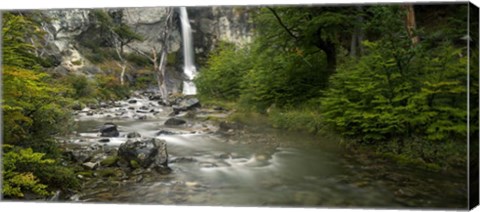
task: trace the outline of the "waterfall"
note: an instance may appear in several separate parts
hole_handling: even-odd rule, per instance
[[[183,94],[188,95],[196,95],[196,87],[192,80],[193,80],[197,73],[197,71],[194,63],[194,59],[193,44],[191,27],[189,21],[187,12],[186,7],[180,7],[180,14],[182,33],[183,43],[184,65],[184,73],[187,78],[183,83]]]

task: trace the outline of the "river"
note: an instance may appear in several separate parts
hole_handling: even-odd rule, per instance
[[[135,182],[97,183],[83,192],[75,201],[88,202],[161,204],[168,205],[255,206],[327,207],[410,208],[436,208],[465,209],[467,201],[466,177],[401,166],[386,160],[378,160],[355,155],[339,146],[335,140],[306,134],[289,132],[272,128],[266,125],[250,126],[227,133],[216,133],[218,126],[213,122],[198,118],[203,116],[199,112],[196,118],[181,117],[188,123],[177,127],[167,127],[162,124],[169,118],[170,108],[161,106],[145,97],[138,96],[134,105],[124,101],[118,102],[117,107],[96,110],[95,114],[85,115],[91,110],[85,109],[77,115],[77,135],[69,138],[75,145],[85,145],[85,143],[97,143],[99,126],[107,122],[113,122],[118,125],[120,136],[103,145],[115,148],[127,140],[125,134],[135,131],[146,137],[156,137],[166,140],[169,157],[169,166],[173,171],[169,174],[149,175]],[[135,111],[143,106],[154,108],[155,113],[139,113]],[[166,130],[176,134],[162,134],[157,136],[158,130]],[[221,117],[222,113],[210,112],[208,115]],[[100,179],[107,182],[109,177]]]

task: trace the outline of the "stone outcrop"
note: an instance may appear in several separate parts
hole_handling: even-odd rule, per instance
[[[47,10],[43,12],[47,17],[51,18],[51,23],[43,26],[47,32],[46,39],[48,46],[47,54],[55,58],[57,66],[52,72],[64,75],[70,73],[90,75],[103,72],[107,72],[110,70],[102,70],[90,61],[82,54],[85,44],[99,37],[98,30],[94,30],[95,23],[92,18],[92,10],[86,9],[66,9],[64,10]],[[216,44],[222,41],[230,42],[239,45],[243,45],[251,41],[253,25],[249,21],[249,7],[188,7],[188,11],[193,34],[194,43],[195,63],[198,69],[205,63],[208,53],[214,49]],[[145,52],[151,52],[152,48],[160,49],[160,36],[166,17],[166,11],[164,7],[157,7],[153,8],[130,8],[102,9],[107,12],[115,15],[118,19],[144,38],[144,41],[135,41],[128,45]],[[174,19],[174,24],[168,42],[169,56],[166,74],[167,90],[172,93],[180,92],[183,80],[183,60],[181,28],[177,7]],[[126,46],[125,52],[135,52]],[[131,76],[127,74],[127,79],[134,80]]]
[[[129,162],[132,168],[142,168],[146,169],[149,168],[157,171],[163,173],[170,171],[170,169],[168,166],[168,155],[167,151],[166,142],[163,140],[155,138],[146,138],[140,141],[136,141],[130,140],[120,145],[118,152],[118,156],[125,161]]]

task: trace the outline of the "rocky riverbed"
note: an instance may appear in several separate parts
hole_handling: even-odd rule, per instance
[[[176,97],[165,103],[153,92],[138,92],[128,99],[81,108],[76,111],[77,130],[72,136],[63,139],[63,146],[72,164],[64,164],[78,167],[77,177],[82,181],[81,191],[58,195],[67,201],[119,203],[173,204],[177,205],[276,206],[383,207],[438,207],[461,208],[466,204],[464,179],[439,173],[398,166],[392,162],[345,151],[334,140],[274,129],[264,125],[244,125],[228,121],[227,117],[233,112],[220,107],[204,108],[195,97]]]

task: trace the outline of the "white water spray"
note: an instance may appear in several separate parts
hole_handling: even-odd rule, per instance
[[[196,95],[196,87],[192,80],[193,80],[197,73],[197,71],[194,63],[194,59],[193,44],[191,27],[189,21],[187,12],[186,7],[180,7],[180,15],[182,30],[183,45],[184,61],[184,74],[188,77],[183,83],[183,94],[188,95]]]

